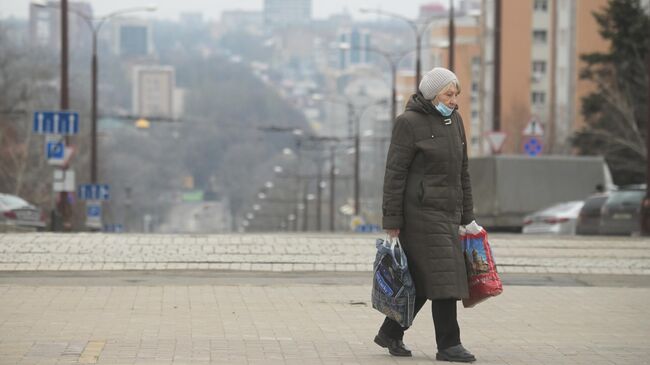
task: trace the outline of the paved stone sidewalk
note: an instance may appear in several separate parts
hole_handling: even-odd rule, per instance
[[[286,272],[293,271],[371,271],[375,251],[374,240],[382,234],[318,234],[312,233],[284,234],[172,235],[149,235],[65,234],[38,233],[34,234],[0,234],[0,271],[155,270],[221,270]],[[489,236],[500,272],[508,273],[562,273],[650,275],[650,239],[623,237],[541,236],[496,234]]]
[[[429,311],[425,307],[404,339],[413,351],[413,358],[393,358],[371,341],[383,317],[369,306],[370,285],[327,285],[297,284],[289,282],[272,285],[239,284],[231,285],[158,285],[94,286],[60,285],[50,286],[0,285],[0,365],[112,364],[116,365],[243,364],[374,364],[429,364],[435,361],[433,327]],[[538,365],[577,364],[650,364],[650,288],[550,287],[507,286],[502,295],[471,309],[459,309],[463,342],[479,359],[478,364]]]

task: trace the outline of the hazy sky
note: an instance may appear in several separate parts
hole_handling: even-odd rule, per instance
[[[120,9],[151,4],[159,5],[155,16],[159,18],[177,19],[179,13],[189,11],[203,13],[205,18],[212,19],[218,19],[223,10],[241,9],[246,10],[262,10],[263,0],[134,0],[88,0],[92,5],[96,15],[106,14]],[[334,13],[338,13],[347,8],[354,16],[358,15],[357,10],[364,7],[377,8],[398,13],[410,17],[416,17],[420,5],[440,1],[440,0],[317,0],[312,0],[312,15],[317,18],[325,18]],[[13,16],[27,19],[30,0],[0,0],[0,18]],[[446,4],[448,0],[442,0]]]

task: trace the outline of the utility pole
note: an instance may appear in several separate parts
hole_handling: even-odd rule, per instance
[[[357,215],[361,214],[360,209],[360,153],[361,155],[360,146],[360,131],[361,115],[357,115],[355,126],[354,145],[355,154],[354,167],[354,214]]]
[[[97,178],[97,91],[98,71],[97,48],[97,36],[99,28],[92,28],[92,34],[93,39],[92,42],[91,79],[92,88],[91,105],[91,119],[92,117],[91,126],[91,183],[96,184],[98,179]]]
[[[501,111],[500,107],[501,83],[500,77],[501,73],[501,43],[502,9],[502,5],[501,0],[495,0],[495,17],[494,40],[494,69],[493,112],[493,124],[492,131],[501,131]]]
[[[68,75],[68,0],[61,0],[60,7],[60,17],[61,27],[60,31],[61,35],[61,67],[60,71],[61,75],[60,86],[60,109],[64,111],[69,109]],[[70,206],[68,202],[68,192],[59,192],[58,210],[63,224],[62,225],[63,230],[67,231],[72,229]],[[64,142],[66,149],[70,142],[68,136],[64,136]],[[64,176],[68,167],[63,167]]]
[[[308,180],[304,182],[303,203],[303,207],[304,205],[303,214],[302,231],[307,233],[308,229],[308,194],[309,196],[308,191],[309,180]]]
[[[316,197],[317,201],[316,208],[317,206],[316,217],[316,230],[320,232],[322,228],[322,193],[323,189],[322,182],[322,172],[323,158],[321,157],[317,166],[317,195]]]
[[[484,152],[485,128],[485,100],[484,102],[485,94],[485,70],[487,66],[486,59],[485,35],[486,33],[486,0],[481,0],[481,10],[479,18],[480,23],[479,26],[480,31],[479,32],[478,40],[480,47],[480,64],[479,87],[478,93],[479,101],[479,156],[483,156]]]
[[[646,51],[646,70],[648,83],[647,86],[647,107],[648,107],[646,119],[646,194],[642,203],[641,214],[641,230],[643,236],[650,236],[650,163],[650,51]]]
[[[301,146],[301,141],[300,136],[296,136],[296,161],[297,159],[296,166],[296,203],[294,209],[294,214],[296,218],[294,227],[296,232],[298,232],[298,219],[299,215],[298,208],[300,203],[301,193],[301,180],[300,176],[301,158],[301,152],[300,154]]]
[[[336,170],[335,163],[335,146],[330,146],[330,176],[329,180],[330,184],[330,196],[329,215],[330,231],[333,232],[335,231],[335,207],[336,209],[335,202],[335,175]]]
[[[455,35],[454,12],[454,0],[449,0],[450,4],[449,17],[449,43],[448,64],[449,70],[454,71],[455,53]]]

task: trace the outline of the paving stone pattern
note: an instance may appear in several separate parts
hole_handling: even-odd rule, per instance
[[[370,285],[276,285],[266,286],[237,284],[217,286],[45,286],[0,285],[0,365],[104,364],[108,365],[253,364],[369,364],[430,364],[435,362],[435,341],[431,316],[427,306],[419,315],[404,339],[413,351],[413,358],[395,358],[371,342],[383,317],[369,305]],[[650,318],[647,307],[650,302],[650,288],[544,287],[507,286],[503,294],[471,309],[458,309],[463,343],[480,359],[476,364],[537,365],[580,364],[589,365],[648,364],[650,356]]]
[[[272,234],[176,235],[100,234],[81,233],[77,234],[23,233],[0,235],[0,271],[155,270],[224,270],[285,272],[290,271],[371,271],[374,257],[376,234]],[[650,275],[650,239],[625,237],[537,236],[496,234],[489,237],[500,272],[509,273],[557,273]]]

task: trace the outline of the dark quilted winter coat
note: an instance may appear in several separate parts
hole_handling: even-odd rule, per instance
[[[383,198],[383,229],[400,229],[400,240],[407,255],[409,267],[416,287],[416,295],[434,299],[468,297],[467,279],[464,258],[459,238],[458,229],[460,224],[468,224],[474,219],[465,134],[462,118],[456,110],[450,117],[444,117],[419,93],[411,97],[404,113],[396,118],[386,164]]]

